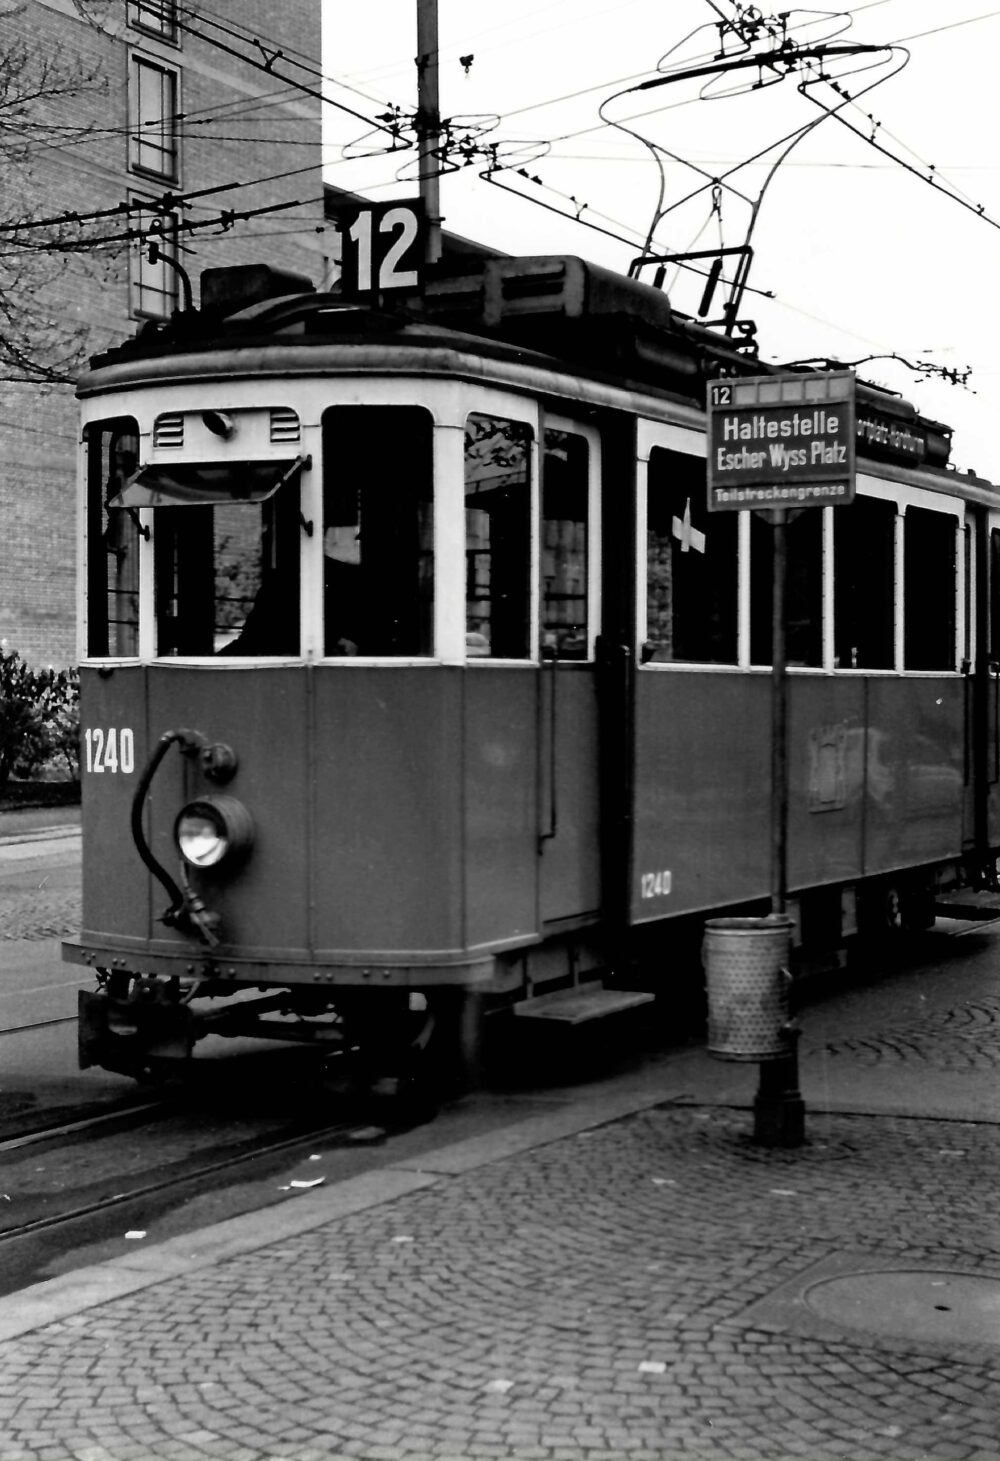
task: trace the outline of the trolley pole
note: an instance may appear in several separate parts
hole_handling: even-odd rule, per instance
[[[771,725],[771,915],[784,918],[787,911],[788,826],[788,693],[786,628],[787,552],[787,509],[775,508],[771,513],[773,540]],[[805,1106],[799,1087],[798,1048],[799,1030],[792,1022],[783,1031],[786,1052],[759,1064],[759,1085],[754,1102],[754,1140],[760,1145],[788,1147],[800,1145],[805,1141]],[[781,969],[779,977],[791,980],[790,972]]]
[[[419,145],[419,180],[420,196],[424,203],[426,222],[425,263],[435,263],[441,256],[440,176],[437,152],[440,142],[439,53],[437,0],[417,0],[417,45],[418,97],[417,125]]]

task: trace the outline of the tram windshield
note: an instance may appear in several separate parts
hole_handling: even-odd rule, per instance
[[[423,657],[433,653],[434,560],[433,539],[432,418],[424,408],[405,406],[332,406],[323,413],[324,505],[324,651],[327,656]]]
[[[149,519],[141,520],[137,509],[153,508],[155,653],[160,657],[225,655],[292,656],[299,652],[299,550],[301,538],[297,459],[138,465],[139,435],[135,420],[122,417],[87,430],[88,654],[95,656],[131,656],[139,652],[139,545],[150,536]]]
[[[288,463],[284,475],[266,489],[245,487],[239,492],[222,492],[217,485],[200,497],[187,496],[182,506],[160,506],[156,512],[154,545],[155,611],[158,656],[195,655],[292,656],[299,652],[299,508],[297,488],[287,481]],[[162,501],[177,500],[162,491],[162,485],[153,489]]]

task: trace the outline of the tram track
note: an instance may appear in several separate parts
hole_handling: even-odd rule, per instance
[[[0,1028],[0,1038],[13,1035],[21,1034],[52,1026],[78,1023],[76,1013],[65,1016],[48,1018],[32,1021],[9,1027]]]
[[[117,1123],[131,1124],[132,1118],[152,1112],[165,1114],[169,1107],[167,1103],[157,1100],[136,1105],[117,1108],[74,1120],[41,1127],[7,1138],[0,1138],[0,1154],[71,1136],[75,1137]]]
[[[180,1193],[185,1187],[200,1183],[253,1161],[286,1153],[324,1141],[346,1137],[359,1126],[357,1122],[343,1121],[324,1127],[314,1128],[274,1140],[255,1141],[248,1149],[196,1165],[150,1181],[139,1182],[127,1190],[93,1198],[74,1207],[36,1217],[0,1230],[0,1247],[54,1229],[70,1229],[72,1225],[153,1197],[159,1197],[172,1192]],[[1,1151],[9,1144],[0,1144]]]

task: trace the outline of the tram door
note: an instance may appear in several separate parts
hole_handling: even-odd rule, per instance
[[[979,624],[987,636],[988,650],[985,682],[980,688],[985,691],[986,701],[974,723],[981,726],[985,744],[973,758],[974,768],[978,763],[980,778],[986,785],[975,789],[980,802],[985,799],[985,815],[980,814],[985,827],[985,837],[990,846],[1000,845],[1000,512],[990,511],[987,515],[988,544],[985,567],[986,612],[978,615]]]
[[[570,921],[588,921],[601,907],[596,651],[601,437],[592,426],[542,414],[512,399],[502,409],[474,412],[465,419],[466,673],[464,680],[466,836],[464,866],[467,938],[480,947],[527,934],[549,936]]]
[[[598,697],[595,658],[598,606],[601,446],[598,432],[579,423],[547,415],[541,429],[539,512],[539,664],[537,690],[539,913],[542,925],[597,912],[601,903],[599,842]]]

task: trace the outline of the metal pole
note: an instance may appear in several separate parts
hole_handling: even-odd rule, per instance
[[[425,252],[425,263],[435,263],[441,256],[440,159],[436,154],[440,141],[439,66],[438,16],[437,0],[417,0],[417,36],[419,173],[420,196],[424,202],[427,224]]]
[[[788,803],[787,726],[788,702],[786,663],[786,621],[785,608],[787,573],[787,510],[775,508],[773,515],[772,653],[771,708],[772,761],[771,768],[771,910],[773,914],[785,914],[787,899],[787,837]]]
[[[772,516],[773,538],[771,727],[772,739],[771,782],[771,914],[784,918],[787,908],[788,782],[787,725],[788,717],[788,692],[786,659],[787,510],[775,509]],[[799,1088],[798,1053],[798,1030],[792,1022],[782,1034],[787,1053],[759,1065],[759,1083],[754,1105],[754,1140],[760,1145],[790,1147],[804,1143],[805,1106]],[[779,979],[789,977],[784,969],[778,975]]]

